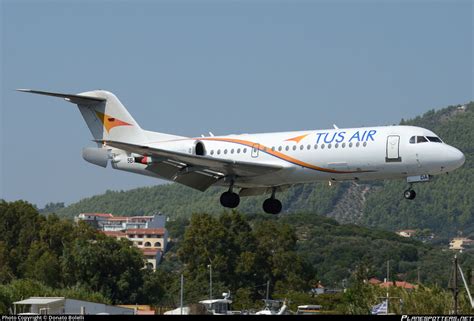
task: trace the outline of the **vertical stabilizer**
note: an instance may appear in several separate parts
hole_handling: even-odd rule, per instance
[[[79,96],[96,97],[104,100],[91,103],[77,103],[78,107],[92,134],[95,140],[110,140],[126,142],[143,143],[147,140],[142,129],[115,95],[106,91],[98,90],[79,94]]]

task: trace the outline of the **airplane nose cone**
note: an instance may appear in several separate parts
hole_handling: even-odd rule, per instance
[[[462,166],[465,162],[465,156],[461,151],[456,148],[449,146],[451,147],[447,155],[449,166],[453,170],[458,168]]]

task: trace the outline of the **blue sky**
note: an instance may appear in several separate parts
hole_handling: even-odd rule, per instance
[[[263,132],[330,128],[334,122],[340,127],[394,124],[432,109],[473,100],[473,5],[471,1],[127,1],[7,1],[1,2],[1,176],[0,197],[8,200],[25,199],[41,207],[49,201],[70,203],[111,189],[117,190],[161,183],[151,178],[97,167],[82,160],[81,151],[83,146],[92,146],[91,136],[76,107],[59,99],[15,92],[14,88],[29,88],[72,93],[96,89],[105,89],[114,92],[144,129],[196,137],[211,131],[215,134]]]

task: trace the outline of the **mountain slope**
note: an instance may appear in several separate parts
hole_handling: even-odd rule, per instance
[[[417,198],[411,202],[405,201],[401,194],[407,184],[402,181],[385,181],[382,188],[370,194],[365,205],[364,213],[361,223],[367,226],[375,226],[392,230],[402,228],[427,228],[444,236],[456,234],[461,231],[465,235],[474,234],[474,103],[470,103],[464,110],[457,106],[453,106],[437,111],[430,111],[419,117],[402,123],[409,125],[415,125],[427,128],[438,134],[445,142],[458,148],[465,153],[466,159],[464,166],[448,175],[436,176],[432,182],[425,184],[418,184],[414,187],[417,192]]]

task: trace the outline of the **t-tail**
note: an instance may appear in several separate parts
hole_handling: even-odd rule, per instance
[[[27,89],[16,89],[19,91],[62,98],[77,105],[94,139],[98,143],[98,148],[85,148],[83,151],[83,157],[90,162],[100,166],[106,167],[107,163],[107,150],[102,147],[103,142],[110,141],[122,142],[132,144],[147,144],[151,138],[154,141],[162,141],[181,137],[162,133],[150,132],[142,129],[119,100],[113,93],[102,90],[97,90],[75,94],[70,94],[50,92]]]

